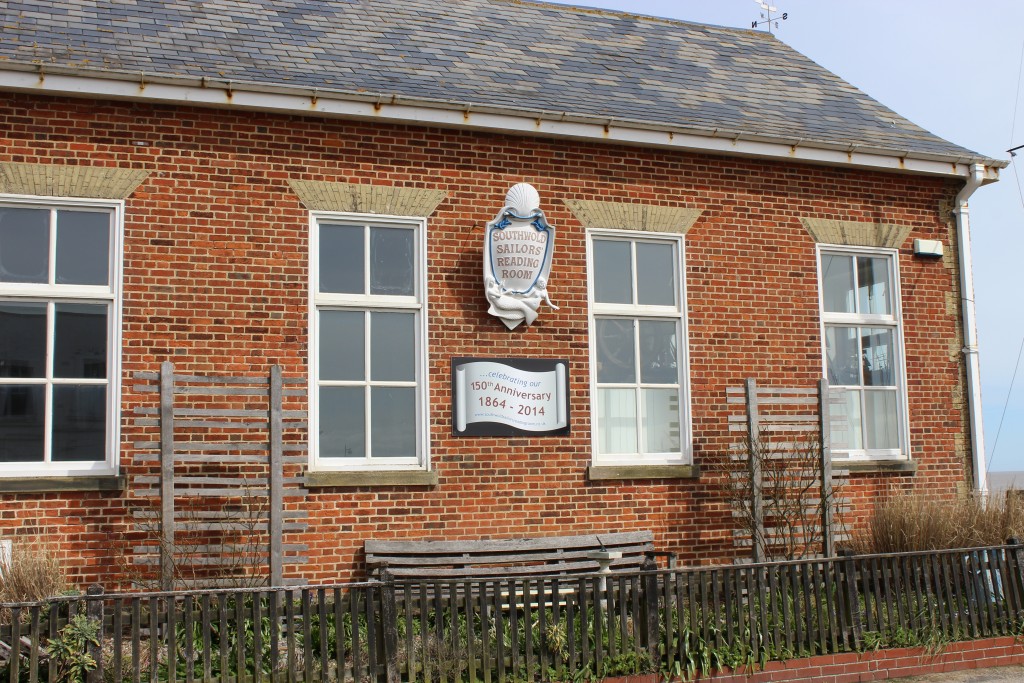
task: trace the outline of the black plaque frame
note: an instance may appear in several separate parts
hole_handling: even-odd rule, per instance
[[[571,387],[570,374],[571,366],[568,360],[563,358],[544,359],[532,358],[528,359],[496,357],[451,357],[450,381],[451,403],[450,415],[453,436],[465,437],[482,436],[557,436],[566,435],[571,432]],[[551,372],[560,363],[566,366],[565,402],[566,414],[566,426],[554,430],[536,431],[525,430],[505,424],[492,422],[478,422],[468,423],[465,431],[457,431],[457,418],[456,414],[457,396],[456,370],[463,365],[475,362],[487,362],[500,364],[515,369],[530,372]]]

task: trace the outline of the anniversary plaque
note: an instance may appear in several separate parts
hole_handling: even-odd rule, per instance
[[[470,358],[452,358],[452,409],[453,433],[458,436],[525,435],[556,435],[569,433],[568,361],[563,359],[534,359]]]

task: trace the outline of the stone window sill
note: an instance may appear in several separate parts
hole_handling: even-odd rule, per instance
[[[123,491],[125,487],[125,476],[56,476],[0,478],[0,493],[43,492],[83,491],[118,492]]]
[[[854,474],[864,474],[887,473],[913,475],[917,470],[916,462],[908,460],[881,460],[845,461],[833,460],[832,465],[833,470],[842,470]]]
[[[591,465],[588,470],[588,478],[592,481],[638,479],[678,479],[699,478],[701,469],[696,465],[649,465],[609,466]]]
[[[307,472],[304,478],[304,485],[308,488],[347,487],[420,486],[437,486],[439,482],[438,474],[434,471],[393,471],[329,471]]]

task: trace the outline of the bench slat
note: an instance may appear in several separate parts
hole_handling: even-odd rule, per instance
[[[365,540],[365,549],[368,554],[459,554],[469,552],[512,552],[521,550],[571,548],[582,548],[597,549],[603,541],[605,547],[642,543],[653,543],[653,533],[649,531],[619,532],[589,535],[491,540],[442,541],[384,540]]]
[[[485,555],[462,554],[458,555],[428,555],[420,554],[408,555],[386,554],[367,554],[367,564],[378,564],[385,562],[392,566],[406,565],[413,566],[431,566],[481,564],[559,563],[579,559],[588,559],[588,555],[593,549],[586,548],[564,552],[522,553],[510,554],[492,553]],[[641,556],[647,551],[651,549],[649,545],[635,545],[631,546],[618,546],[611,549],[626,556]]]
[[[653,534],[650,530],[549,537],[453,541],[443,540],[367,540],[364,545],[367,564],[371,569],[386,565],[396,577],[497,577],[596,572],[600,565],[587,557],[589,553],[602,549],[622,554],[609,565],[614,569],[638,569],[645,553],[653,550]]]
[[[561,573],[580,573],[597,572],[598,564],[592,560],[552,565],[527,565],[492,567],[468,567],[452,569],[397,567],[390,571],[397,577],[438,577],[442,578],[489,577],[503,578]],[[611,563],[612,569],[639,569],[639,558],[624,558]]]

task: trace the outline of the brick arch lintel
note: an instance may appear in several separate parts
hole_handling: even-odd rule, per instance
[[[151,173],[147,170],[85,165],[48,164],[0,162],[0,193],[21,195],[105,199],[125,199],[140,186]]]
[[[597,228],[686,234],[703,212],[701,209],[598,200],[588,200],[568,199],[563,200],[568,209],[587,228]]]
[[[847,221],[801,217],[801,223],[814,240],[820,243],[850,246],[881,247],[899,249],[913,230],[911,226],[870,222]]]
[[[432,214],[448,194],[442,190],[339,182],[290,180],[289,185],[306,208],[312,211],[330,211],[401,216],[426,217]]]

